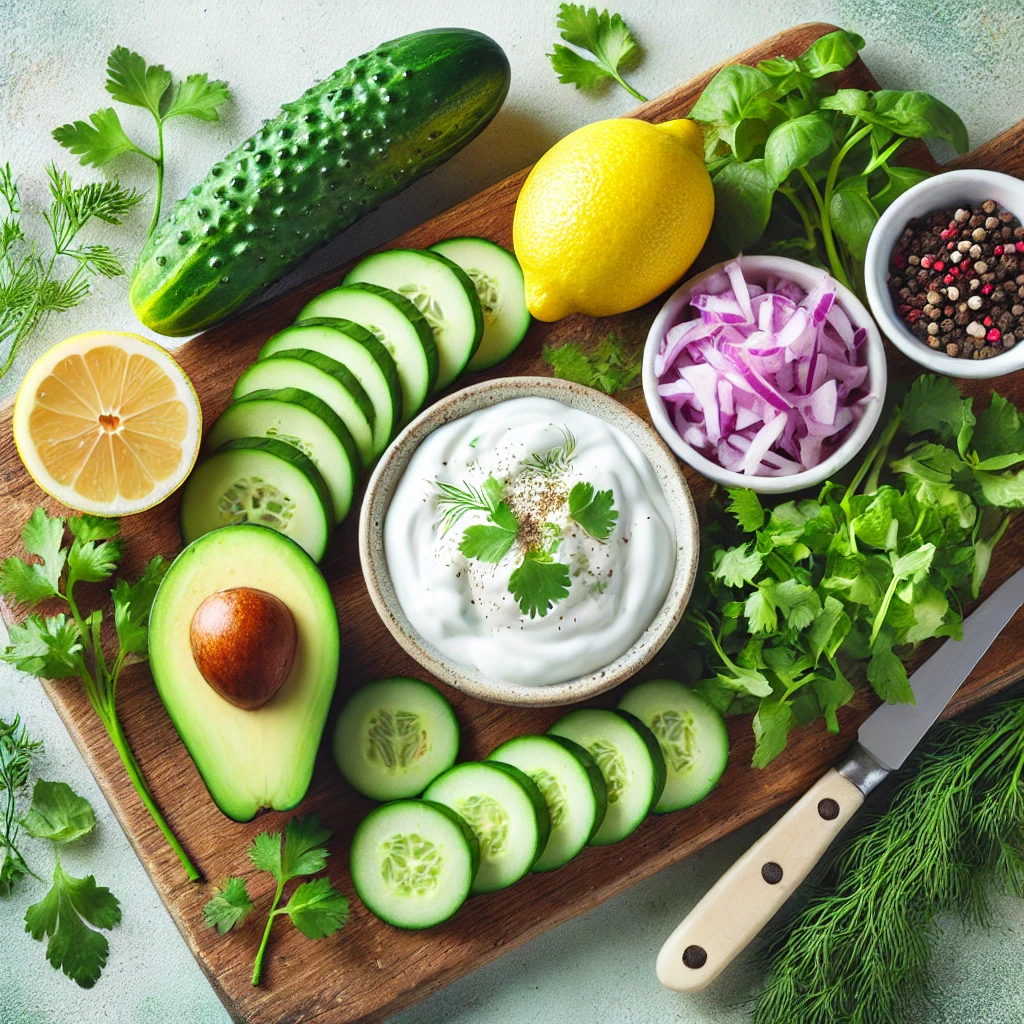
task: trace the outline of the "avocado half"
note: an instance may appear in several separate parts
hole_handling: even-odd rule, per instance
[[[151,611],[149,639],[151,670],[161,699],[218,808],[231,819],[241,822],[250,821],[262,807],[285,811],[295,807],[307,792],[338,673],[340,637],[336,611],[326,582],[309,556],[290,539],[268,528],[249,524],[224,527],[202,536],[185,548],[170,567],[160,586]],[[292,667],[283,685],[269,702],[254,710],[243,710],[223,698],[206,682],[196,665],[190,643],[190,627],[195,610],[211,593],[246,586],[272,593],[290,609],[297,627],[297,647]]]

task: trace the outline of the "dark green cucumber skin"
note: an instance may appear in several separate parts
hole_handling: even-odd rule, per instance
[[[461,29],[441,29],[409,34],[359,56],[302,95],[219,163],[175,206],[146,243],[133,272],[129,298],[142,324],[169,337],[191,334],[219,322],[345,228],[452,156],[487,125],[503,103],[511,80],[508,60],[500,46],[483,33]]]

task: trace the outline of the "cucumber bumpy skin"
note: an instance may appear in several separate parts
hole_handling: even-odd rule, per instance
[[[356,58],[304,94],[213,167],[157,228],[140,255],[132,276],[130,300],[141,323],[160,334],[175,336],[192,334],[225,318],[349,225],[452,156],[484,128],[500,108],[509,88],[509,63],[501,47],[488,36],[472,30],[442,29],[414,33],[384,44]]]

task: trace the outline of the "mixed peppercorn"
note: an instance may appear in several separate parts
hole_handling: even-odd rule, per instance
[[[887,278],[896,312],[917,338],[952,357],[979,359],[994,357],[1024,340],[1024,227],[1019,219],[990,199],[977,206],[945,209],[910,221],[892,251]]]

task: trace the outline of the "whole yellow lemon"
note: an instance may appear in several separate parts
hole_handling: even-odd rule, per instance
[[[554,321],[576,311],[596,316],[615,315],[647,303],[682,277],[697,256],[710,231],[714,209],[714,192],[704,161],[701,131],[695,123],[684,118],[657,124],[626,118],[597,121],[566,136],[539,160],[526,179],[517,202],[513,227],[514,249],[525,276],[526,300],[530,313],[541,321]]]

